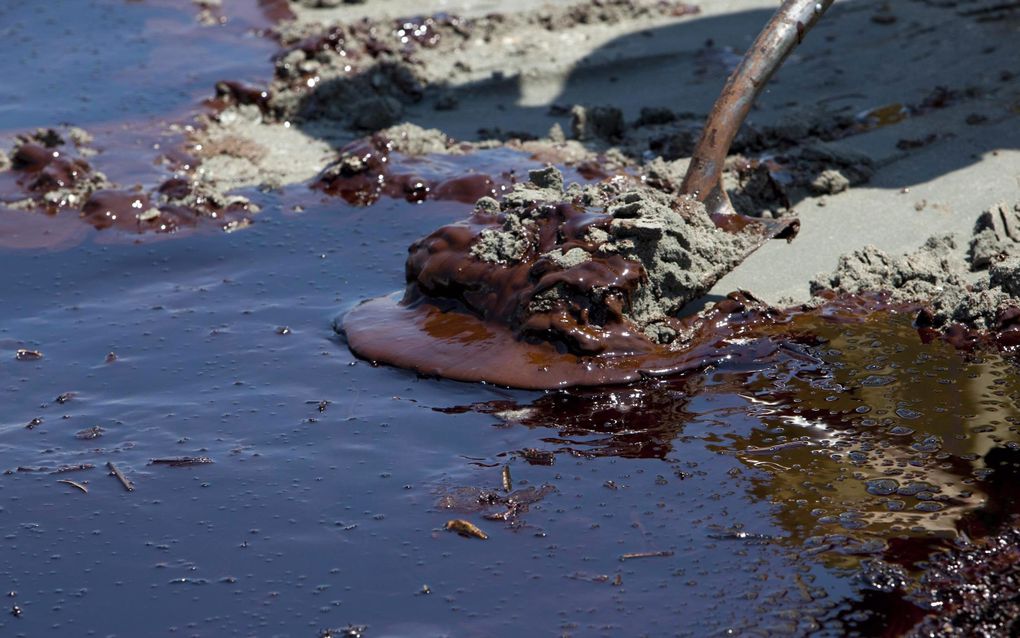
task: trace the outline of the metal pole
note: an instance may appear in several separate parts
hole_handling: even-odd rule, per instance
[[[734,213],[728,196],[722,186],[721,177],[725,160],[733,140],[752,107],[754,101],[789,54],[802,40],[804,36],[818,21],[835,0],[786,0],[745,54],[740,64],[728,80],[709,117],[692,157],[681,191],[703,202],[711,213]]]

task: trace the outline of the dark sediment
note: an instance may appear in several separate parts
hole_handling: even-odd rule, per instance
[[[1020,531],[1010,528],[1005,532],[980,542],[965,550],[946,553],[936,558],[925,579],[925,587],[928,605],[939,612],[924,620],[909,635],[915,638],[926,637],[1013,636],[1020,635]]]
[[[140,187],[124,190],[111,182],[85,158],[96,154],[88,145],[87,133],[72,128],[68,136],[74,143],[72,147],[55,129],[41,129],[32,134],[18,136],[14,148],[5,159],[6,171],[0,170],[0,204],[10,209],[29,210],[55,215],[64,211],[75,211],[80,219],[98,230],[115,228],[128,233],[168,233],[210,221],[230,231],[248,224],[248,217],[258,209],[244,197],[224,195],[210,185],[183,175],[166,180],[149,193]]]

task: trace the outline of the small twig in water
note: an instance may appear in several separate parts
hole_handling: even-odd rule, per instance
[[[769,461],[760,461],[752,459],[745,459],[746,462],[756,469],[762,469],[766,471],[781,472],[788,472],[791,468]]]
[[[16,360],[21,361],[33,361],[41,359],[43,356],[42,352],[37,350],[23,349],[17,349],[15,356]]]
[[[488,535],[474,524],[468,521],[461,519],[453,519],[446,522],[445,529],[455,532],[462,536],[477,538],[483,540],[488,539]]]
[[[655,551],[631,553],[627,553],[620,556],[620,560],[623,561],[642,558],[665,557],[673,556],[674,552],[671,550],[663,550],[659,551]]]
[[[780,451],[787,449],[808,446],[812,444],[808,441],[800,440],[796,440],[770,446],[758,448],[749,448],[742,450],[731,451],[731,453],[739,455],[750,455],[757,456],[774,454]]]
[[[150,464],[155,465],[167,465],[173,467],[179,467],[195,465],[210,464],[214,462],[210,457],[174,457],[172,458],[162,458],[150,459]]]
[[[71,480],[61,479],[56,482],[69,485],[87,494],[88,490],[86,486],[80,483]]]
[[[107,466],[110,471],[110,474],[117,478],[124,488],[127,491],[131,492],[135,490],[134,484],[111,462],[107,462]]]
[[[502,469],[502,486],[504,491],[508,493],[512,491],[512,480],[509,466],[505,465]]]

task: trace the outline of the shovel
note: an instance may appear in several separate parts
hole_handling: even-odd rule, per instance
[[[680,191],[702,202],[712,215],[731,214],[735,212],[721,181],[724,165],[730,146],[758,96],[789,54],[802,40],[807,31],[815,25],[834,0],[786,0],[763,30],[729,79],[711,112],[695,150]]]
[[[634,329],[620,309],[645,271],[616,255],[604,255],[573,266],[555,267],[543,256],[571,242],[591,241],[572,234],[568,220],[580,219],[583,215],[566,202],[535,219],[526,234],[534,256],[511,265],[485,262],[471,252],[484,233],[502,226],[502,219],[477,209],[469,223],[447,226],[411,246],[405,293],[365,301],[337,321],[334,328],[345,335],[350,349],[362,358],[414,370],[423,375],[533,389],[625,383],[647,376],[663,376],[702,367],[720,356],[714,344],[724,337],[715,321],[679,325],[680,331],[717,330],[680,346],[654,342]],[[786,0],[755,42],[729,80],[709,116],[684,181],[681,194],[702,202],[720,230],[754,238],[744,248],[747,254],[781,231],[796,231],[796,220],[751,220],[736,214],[720,180],[729,147],[756,99],[772,75],[834,0]],[[516,308],[529,308],[544,281],[566,285],[570,293],[522,320]],[[717,271],[707,271],[699,283],[709,285],[724,273],[727,266],[721,262]],[[741,300],[729,300],[729,307],[742,307]],[[635,221],[634,233],[648,228]],[[556,342],[535,335],[553,334]]]

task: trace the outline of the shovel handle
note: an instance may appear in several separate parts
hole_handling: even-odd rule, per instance
[[[710,213],[735,213],[721,180],[724,163],[734,139],[757,97],[789,54],[802,40],[804,36],[818,21],[835,0],[785,0],[742,59],[738,67],[729,78],[720,96],[714,105],[693,155],[681,189],[682,193],[692,196],[705,204]]]

